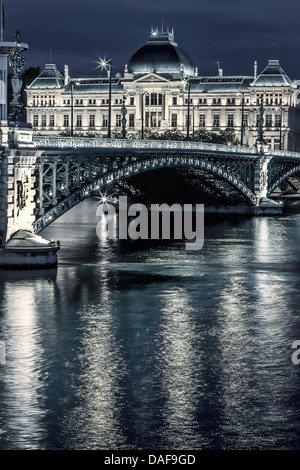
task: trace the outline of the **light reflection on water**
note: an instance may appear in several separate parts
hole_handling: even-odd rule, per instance
[[[193,449],[201,448],[207,441],[206,436],[201,437],[194,431],[198,428],[197,415],[197,403],[203,394],[204,382],[197,379],[203,367],[200,355],[195,353],[201,343],[201,335],[196,326],[195,309],[190,303],[188,290],[184,287],[161,292],[161,310],[162,316],[161,329],[157,338],[157,345],[158,355],[157,366],[161,379],[162,393],[165,398],[165,403],[163,411],[163,418],[164,426],[163,436],[166,448],[180,449],[184,447],[184,443],[188,442]]]
[[[99,241],[96,235],[95,201],[87,200],[54,223],[44,232],[44,236],[62,241],[58,271],[0,272],[0,340],[5,340],[7,353],[6,364],[0,366],[0,449],[154,449],[184,449],[299,448],[299,370],[291,361],[291,343],[300,337],[299,303],[300,299],[299,214],[273,218],[219,218],[217,223],[206,221],[204,248],[199,252],[184,251],[184,244],[154,244]]]

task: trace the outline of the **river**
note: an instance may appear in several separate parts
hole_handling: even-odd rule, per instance
[[[292,362],[292,343],[300,338],[300,208],[276,217],[212,216],[205,218],[205,242],[201,251],[186,250],[183,243],[99,240],[96,234],[96,199],[87,199],[60,218],[41,233],[46,238],[61,241],[57,270],[0,271],[0,340],[5,343],[6,357],[0,367],[0,449],[229,449],[300,449],[300,366]]]

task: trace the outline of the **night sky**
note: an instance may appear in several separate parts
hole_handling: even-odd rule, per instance
[[[11,41],[16,30],[20,30],[22,41],[29,44],[30,49],[25,55],[27,66],[43,66],[50,61],[50,47],[52,51],[52,61],[63,71],[64,64],[69,64],[71,76],[85,76],[98,74],[95,62],[99,56],[105,56],[113,60],[114,72],[123,71],[133,53],[148,40],[151,26],[161,28],[163,18],[165,29],[174,27],[176,41],[191,57],[199,70],[199,75],[215,75],[217,70],[216,61],[219,61],[225,75],[253,75],[253,61],[258,60],[258,71],[262,70],[270,58],[279,59],[282,66],[291,79],[300,79],[300,33],[299,22],[300,4],[299,0],[104,0],[4,0],[5,14],[4,40]]]

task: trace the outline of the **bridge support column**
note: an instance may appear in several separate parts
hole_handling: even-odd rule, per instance
[[[256,195],[258,204],[260,202],[261,198],[265,198],[267,197],[268,185],[268,165],[272,157],[268,157],[266,156],[264,157],[260,157],[257,161],[255,166],[254,175],[254,194]]]
[[[44,214],[43,201],[43,182],[44,164],[42,163],[40,163],[39,168],[39,207],[38,211],[39,215],[43,215]]]
[[[81,186],[81,162],[79,162],[81,161],[77,162],[76,183],[77,188],[80,188]]]
[[[40,154],[38,151],[33,154],[26,152],[22,153],[18,150],[9,150],[0,157],[0,268],[12,268],[40,266],[54,266],[57,262],[57,252],[59,248],[33,233],[33,226],[35,219],[35,213],[36,209],[35,196],[36,192],[34,171],[36,167],[36,161]],[[42,199],[42,192],[39,197]]]
[[[0,210],[0,229],[2,236],[1,246],[4,246],[14,232],[20,229],[26,230],[32,232],[32,225],[35,219],[35,190],[34,186],[35,180],[34,171],[34,167],[31,163],[30,159],[25,156],[17,156],[16,151],[12,150],[7,154],[2,156],[0,168],[0,195],[1,199]]]
[[[56,162],[55,162],[51,164],[52,174],[52,204],[55,205],[57,204],[57,194],[56,179],[57,173],[56,175],[57,166]]]
[[[259,143],[260,147],[258,147],[260,154],[259,158],[256,162],[254,172],[254,193],[256,197],[257,202],[253,209],[253,213],[257,215],[262,214],[282,214],[282,205],[272,200],[267,197],[268,191],[268,172],[269,164],[272,159],[272,156],[268,154],[268,146],[263,143]]]
[[[69,189],[69,162],[65,163],[64,166],[65,178],[64,185],[63,194],[67,196],[68,196],[70,192]]]

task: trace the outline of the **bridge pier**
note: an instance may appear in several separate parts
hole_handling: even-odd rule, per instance
[[[36,151],[33,153],[17,150],[6,150],[1,157],[0,174],[0,268],[5,267],[13,268],[55,265],[57,261],[56,253],[59,248],[33,233],[33,224],[36,218],[35,211],[36,206],[35,197],[36,191],[34,170],[36,166],[36,161],[41,153]]]
[[[253,207],[251,212],[255,215],[274,215],[282,213],[283,206],[279,203],[268,198],[268,189],[269,173],[270,163],[273,157],[269,152],[269,146],[263,141],[261,142],[257,141],[256,146],[259,156],[258,160],[256,162],[254,170],[254,193],[257,200],[257,204]]]

